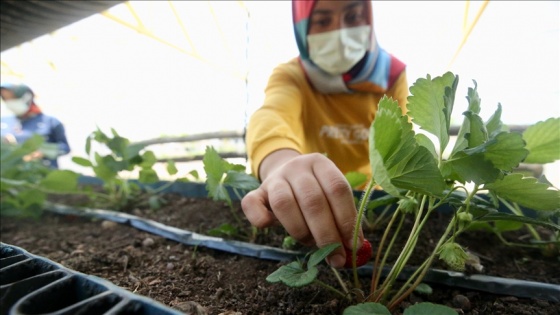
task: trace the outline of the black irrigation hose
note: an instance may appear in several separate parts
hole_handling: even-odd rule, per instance
[[[186,230],[176,228],[151,220],[128,214],[114,211],[97,209],[83,208],[78,209],[59,204],[49,203],[45,205],[47,211],[64,215],[71,215],[103,219],[131,226],[143,231],[169,239],[186,245],[199,246],[251,257],[277,261],[290,261],[305,255],[305,253],[267,246],[203,235]],[[467,275],[463,273],[434,269],[430,269],[423,280],[428,283],[471,289],[494,294],[530,298],[542,299],[554,302],[560,302],[560,285],[482,275]],[[359,268],[360,276],[372,276],[373,267],[369,265]],[[408,267],[398,277],[402,279],[406,279],[411,276],[416,268]],[[384,269],[382,273],[387,274],[388,269]]]
[[[156,221],[120,212],[108,210],[84,208],[77,209],[66,205],[50,203],[45,203],[45,210],[53,213],[103,219],[131,226],[140,230],[172,240],[186,245],[197,246],[202,246],[208,248],[241,255],[263,259],[279,261],[285,261],[292,260],[298,257],[303,257],[305,253],[294,251],[285,250],[280,248],[232,240],[226,240],[222,238],[204,235],[166,225]]]

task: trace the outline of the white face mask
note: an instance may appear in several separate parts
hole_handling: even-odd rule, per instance
[[[4,100],[4,102],[7,108],[11,111],[17,116],[21,116],[25,114],[29,109],[31,102],[30,102],[32,98],[31,94],[27,93],[20,98],[16,99]]]
[[[333,31],[309,35],[307,37],[310,58],[315,64],[328,73],[335,75],[343,74],[349,70],[361,60],[370,46],[371,36],[371,26],[366,25],[356,27],[340,29]]]

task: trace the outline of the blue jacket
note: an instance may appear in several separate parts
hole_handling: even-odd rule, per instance
[[[70,152],[70,148],[66,136],[64,127],[60,121],[54,117],[40,113],[35,116],[25,119],[21,119],[15,116],[6,116],[1,118],[0,123],[0,134],[2,138],[6,137],[9,134],[13,135],[18,143],[20,144],[24,142],[35,134],[38,134],[44,137],[46,143],[50,143],[57,144],[61,156]],[[46,158],[42,161],[47,165],[54,168],[58,168],[58,164],[57,159],[48,159]]]

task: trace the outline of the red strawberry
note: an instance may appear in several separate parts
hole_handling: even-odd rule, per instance
[[[371,258],[373,253],[371,243],[366,239],[365,238],[363,244],[361,248],[357,250],[356,257],[356,266],[359,267],[367,263],[370,259]],[[345,247],[346,258],[346,262],[344,266],[346,268],[352,268],[352,250]]]

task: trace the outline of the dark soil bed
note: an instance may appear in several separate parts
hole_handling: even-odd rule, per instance
[[[0,242],[23,248],[33,254],[45,257],[74,270],[106,279],[127,290],[147,297],[188,314],[193,305],[199,305],[199,314],[341,314],[346,304],[324,289],[314,286],[295,289],[266,282],[265,277],[284,263],[257,259],[218,251],[202,247],[187,246],[126,226],[104,221],[44,213],[40,220],[7,218],[3,217],[0,226]],[[464,234],[459,242],[478,255],[485,268],[484,274],[558,284],[560,284],[560,271],[558,257],[545,258],[539,251],[503,246],[495,236],[480,232]],[[428,296],[414,293],[401,307],[421,301],[429,301],[455,307],[460,314],[540,314],[560,314],[560,304],[542,300],[503,296],[442,286],[432,285],[434,293]],[[165,206],[157,210],[140,207],[130,210],[132,214],[152,219],[165,224],[203,234],[225,223],[235,223],[232,213],[226,204],[199,198],[189,198],[176,195],[165,195]],[[242,221],[241,233],[234,238],[279,247],[285,234],[280,227],[272,228],[265,233],[261,231],[255,239],[236,202],[235,211]],[[412,264],[419,263],[440,235],[441,229],[448,218],[439,214],[427,228],[418,247],[417,261],[413,260]],[[338,283],[326,266],[321,266],[320,279],[336,287]],[[366,234],[374,246],[380,238],[380,232],[373,231]],[[79,200],[56,198],[57,202],[80,204]],[[509,237],[524,238],[518,233]],[[350,280],[350,275],[343,272],[343,276]],[[402,308],[394,313],[402,314]]]

